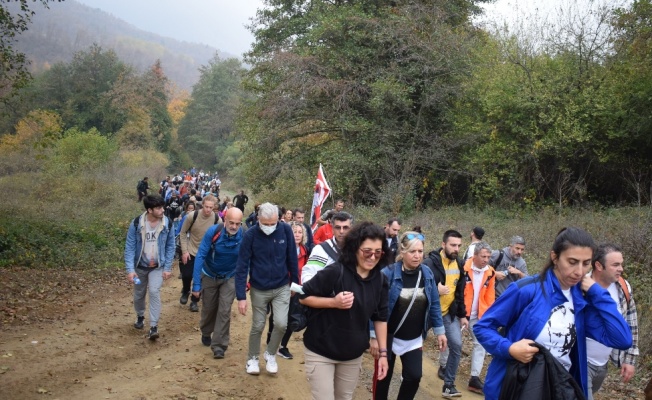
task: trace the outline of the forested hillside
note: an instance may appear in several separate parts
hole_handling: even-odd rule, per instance
[[[35,72],[44,71],[57,62],[69,62],[75,53],[96,44],[108,49],[113,49],[121,60],[126,60],[139,71],[144,71],[156,61],[160,60],[170,80],[183,89],[189,90],[199,77],[199,67],[205,64],[217,53],[224,57],[229,57],[217,49],[201,44],[184,42],[143,31],[99,9],[92,8],[73,0],[67,0],[61,3],[51,2],[48,11],[37,3],[33,7],[35,12],[28,30],[20,35],[15,49],[25,53],[32,62],[31,69]],[[14,12],[19,6],[10,3],[7,8]]]

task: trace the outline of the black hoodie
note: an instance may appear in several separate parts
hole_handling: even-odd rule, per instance
[[[304,344],[307,349],[324,357],[339,361],[347,361],[360,357],[369,346],[369,320],[386,322],[388,317],[388,285],[378,266],[371,270],[367,278],[361,278],[357,273],[354,267],[346,266],[337,262],[326,267],[303,285],[303,290],[306,296],[332,297],[339,292],[346,291],[354,293],[354,302],[352,307],[347,310],[329,308],[325,309],[312,309],[309,315],[307,328],[304,334]]]

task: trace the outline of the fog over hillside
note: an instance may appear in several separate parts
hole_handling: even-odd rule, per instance
[[[61,3],[49,3],[49,9],[45,9],[36,3],[32,6],[35,12],[28,30],[18,37],[16,48],[26,54],[32,62],[31,69],[36,72],[49,68],[53,63],[70,61],[74,53],[86,49],[95,42],[105,49],[114,49],[120,58],[141,71],[153,65],[157,58],[161,60],[165,74],[180,87],[189,90],[199,77],[198,68],[208,62],[216,52],[225,59],[233,56],[207,45],[181,41],[144,31],[104,11],[84,5],[74,0],[68,0]],[[9,4],[9,9],[14,13],[17,9],[16,4]]]

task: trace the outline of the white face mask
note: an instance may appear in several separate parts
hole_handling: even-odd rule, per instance
[[[267,235],[269,235],[273,233],[276,230],[277,224],[275,224],[272,226],[268,226],[260,224],[259,225],[260,229]]]

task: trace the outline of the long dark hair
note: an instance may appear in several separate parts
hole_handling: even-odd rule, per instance
[[[388,247],[383,228],[371,222],[362,222],[353,226],[349,232],[345,237],[339,260],[344,266],[357,266],[357,261],[356,254],[363,242],[368,239],[375,240],[380,240],[382,244],[382,250],[386,255],[388,251]],[[385,257],[381,257],[378,263],[374,268],[383,268],[386,264]]]
[[[552,252],[559,258],[562,252],[572,247],[589,247],[594,253],[596,249],[595,243],[591,235],[583,229],[576,227],[569,227],[559,230],[552,247]],[[549,255],[548,260],[540,275],[540,280],[544,283],[547,273],[554,268],[554,264],[551,255]]]

